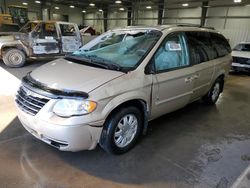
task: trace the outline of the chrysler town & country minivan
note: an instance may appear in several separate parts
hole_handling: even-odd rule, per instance
[[[118,154],[126,152],[134,146],[141,135],[146,132],[149,121],[165,114],[176,110],[194,101],[201,99],[208,104],[215,104],[223,89],[224,81],[229,71],[232,60],[230,53],[231,49],[226,39],[218,32],[212,29],[179,25],[175,26],[139,27],[127,27],[123,29],[110,30],[96,38],[72,54],[48,63],[36,69],[24,77],[15,99],[18,111],[18,117],[25,128],[34,136],[52,146],[64,151],[92,150],[98,144],[108,152]]]

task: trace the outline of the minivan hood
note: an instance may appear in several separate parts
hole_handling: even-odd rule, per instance
[[[125,74],[126,73],[98,68],[76,63],[65,59],[57,59],[38,68],[31,72],[30,76],[35,80],[45,85],[50,88],[60,90],[66,89],[69,90],[80,91],[88,93],[98,87],[112,80]]]

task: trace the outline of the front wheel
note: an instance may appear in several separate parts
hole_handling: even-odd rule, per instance
[[[130,107],[126,107],[122,108],[111,116],[104,125],[103,131],[100,140],[100,146],[106,151],[110,153],[119,154],[125,153],[126,152],[130,150],[136,143],[140,135],[141,135],[143,123],[142,118],[142,114],[138,109],[138,108],[132,106]]]
[[[222,92],[223,85],[224,83],[223,79],[218,78],[214,83],[210,90],[209,91],[205,96],[203,96],[202,100],[207,104],[212,105],[216,103],[219,97],[221,92]]]
[[[21,67],[25,64],[26,58],[26,57],[23,51],[22,51],[18,49],[9,49],[4,53],[3,58],[3,60],[6,65],[10,67],[16,68],[17,67]]]

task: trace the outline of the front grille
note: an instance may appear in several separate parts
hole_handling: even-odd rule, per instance
[[[50,99],[44,98],[43,98],[39,96],[31,91],[27,89],[25,89],[21,86],[18,91],[16,96],[16,100],[15,100],[20,109],[25,112],[33,116],[37,114],[49,100]]]
[[[233,57],[233,62],[243,64],[250,64],[250,59],[249,58],[239,57]]]

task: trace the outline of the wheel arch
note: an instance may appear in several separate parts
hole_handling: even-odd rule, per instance
[[[2,57],[4,53],[9,49],[16,49],[20,50],[24,53],[27,58],[28,54],[28,50],[24,48],[21,44],[13,44],[15,45],[11,44],[13,45],[3,45],[1,48],[1,55]]]
[[[131,99],[124,101],[121,103],[117,105],[110,111],[105,119],[105,122],[107,122],[112,116],[113,115],[122,108],[130,106],[133,106],[137,108],[141,111],[143,118],[143,129],[142,133],[145,134],[146,134],[148,125],[149,108],[147,103],[146,100],[138,98],[134,99]]]
[[[218,75],[216,79],[217,81],[217,79],[221,80],[221,86],[220,90],[222,90],[219,92],[223,92],[224,88],[224,84],[225,74],[223,73],[219,75]]]

